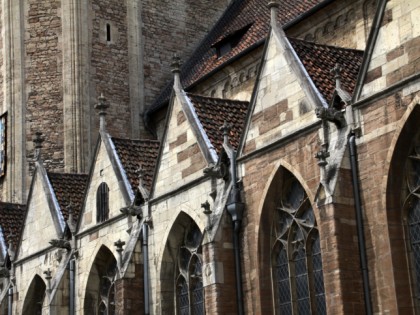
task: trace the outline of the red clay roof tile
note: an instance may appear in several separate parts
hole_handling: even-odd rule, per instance
[[[200,44],[189,60],[182,66],[181,75],[182,85],[186,88],[214,70],[240,54],[254,45],[261,43],[267,37],[270,26],[270,12],[267,6],[268,1],[256,0],[239,0],[233,2],[213,28]],[[293,20],[326,0],[283,0],[280,4],[278,18],[279,23],[283,25]],[[250,24],[251,25],[239,42],[230,52],[218,58],[216,50],[213,46],[220,40]],[[155,112],[164,106],[169,98],[172,88],[173,82],[169,83],[149,109],[149,113]]]
[[[12,203],[0,202],[0,226],[2,230],[5,239],[6,247],[8,242],[12,242],[13,246],[16,248],[18,242],[22,231],[26,209],[26,205],[16,204]]]
[[[65,220],[69,219],[69,210],[67,207],[71,201],[72,205],[73,218],[77,221],[83,204],[85,191],[87,184],[88,178],[87,174],[54,173],[53,173],[49,172],[47,174],[51,184],[60,207],[62,213]]]
[[[223,126],[225,121],[231,126],[231,130],[229,136],[230,143],[233,148],[237,149],[244,128],[245,120],[249,105],[249,102],[221,99],[201,96],[192,94],[188,94],[188,96],[192,102],[198,117],[210,141],[215,148],[218,154],[221,152],[223,140],[223,133],[219,128]]]
[[[331,71],[337,63],[341,68],[341,85],[351,96],[354,90],[357,78],[363,57],[363,51],[332,46],[322,45],[312,43],[297,39],[289,38],[291,44],[315,85],[327,102],[331,102],[336,85],[334,76],[336,75]]]
[[[115,146],[116,150],[133,190],[136,191],[139,183],[139,180],[137,170],[141,166],[145,172],[143,180],[147,189],[150,191],[152,183],[155,168],[158,156],[159,146],[160,142],[153,140],[136,140],[112,138],[112,140]]]

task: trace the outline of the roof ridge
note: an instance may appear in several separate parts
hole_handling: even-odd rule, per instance
[[[137,139],[125,138],[115,137],[111,137],[112,140],[116,139],[117,140],[128,141],[145,142],[151,142],[160,143],[160,141],[159,140],[151,139]]]
[[[10,202],[0,201],[0,205],[9,205],[22,206],[26,207],[28,205],[26,204],[14,203]]]
[[[84,176],[88,176],[88,174],[86,173],[67,173],[65,172],[61,173],[57,172],[53,172],[47,171],[47,175],[69,175]]]
[[[249,103],[249,101],[241,100],[237,100],[222,98],[207,96],[197,94],[193,93],[187,93],[187,96],[197,97],[199,98],[215,100],[219,100],[231,102],[244,103]]]
[[[307,44],[319,47],[326,47],[335,49],[339,50],[352,51],[360,53],[364,53],[364,50],[355,49],[353,48],[349,48],[333,45],[323,44],[307,41],[306,40],[287,36],[287,39],[293,41],[301,42]]]

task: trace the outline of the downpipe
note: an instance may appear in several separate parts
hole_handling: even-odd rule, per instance
[[[12,310],[13,304],[13,288],[11,284],[8,290],[8,315],[12,315],[13,313],[13,308]]]
[[[231,216],[233,224],[233,246],[235,261],[236,289],[236,296],[238,311],[238,315],[243,315],[244,313],[243,297],[242,278],[242,273],[240,253],[240,244],[239,240],[240,232],[244,209],[245,207],[244,203],[240,202],[239,191],[237,186],[236,159],[236,151],[232,150],[231,153],[231,161],[230,161],[232,181],[232,189],[230,197],[230,203],[226,205],[226,209]]]
[[[356,220],[357,228],[360,261],[362,272],[363,286],[364,294],[365,310],[367,315],[373,315],[372,306],[370,296],[370,289],[369,280],[367,259],[365,239],[364,234],[363,219],[362,206],[360,192],[358,163],[357,162],[357,153],[355,139],[355,134],[352,132],[349,137],[348,141],[350,153],[350,162],[352,178],[354,199],[355,199]]]
[[[143,269],[144,293],[144,313],[145,315],[149,315],[150,313],[149,296],[149,276],[148,272],[149,268],[148,245],[148,225],[147,223],[143,223],[142,233],[142,237],[143,259],[143,265],[144,271]]]
[[[75,259],[70,259],[69,263],[70,281],[69,286],[70,286],[69,290],[70,296],[69,314],[72,315],[76,314],[75,313]]]

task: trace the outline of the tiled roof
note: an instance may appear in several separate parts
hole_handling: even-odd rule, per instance
[[[48,177],[51,184],[60,207],[62,213],[65,220],[69,219],[69,209],[66,208],[71,201],[72,205],[73,218],[77,221],[81,209],[83,204],[84,197],[85,191],[87,184],[88,179],[88,175],[84,174],[55,173],[47,173]]]
[[[336,75],[331,71],[337,64],[340,66],[341,85],[351,96],[354,90],[358,74],[362,61],[363,55],[363,51],[356,50],[324,45],[320,45],[296,39],[289,38],[290,42],[307,71],[315,85],[327,102],[331,102],[336,84],[334,76]]]
[[[268,1],[256,0],[238,0],[232,2],[221,18],[201,43],[188,61],[182,66],[181,73],[181,77],[182,85],[186,88],[207,74],[239,55],[246,50],[257,44],[261,44],[263,40],[267,37],[270,26],[270,9],[267,7]],[[293,20],[326,0],[282,0],[280,3],[278,18],[279,23],[283,25]],[[249,25],[250,26],[240,40],[238,44],[228,53],[219,58],[214,45],[235,32]],[[169,98],[173,84],[169,83],[148,111],[153,112],[162,108]]]
[[[139,183],[139,180],[137,171],[141,165],[145,173],[143,180],[145,184],[145,188],[150,191],[152,183],[155,168],[158,156],[159,145],[159,141],[151,140],[136,140],[113,138],[112,140],[115,146],[116,150],[133,190],[136,191]]]
[[[192,102],[198,117],[210,141],[219,154],[221,150],[223,141],[223,133],[219,128],[223,126],[225,121],[232,127],[229,135],[230,143],[235,149],[237,148],[243,131],[246,116],[249,104],[249,102],[213,98],[200,96],[192,94],[188,94],[188,96]]]
[[[9,241],[13,242],[15,249],[19,240],[23,225],[26,211],[26,205],[15,204],[13,203],[0,202],[0,224],[6,244],[7,246]]]

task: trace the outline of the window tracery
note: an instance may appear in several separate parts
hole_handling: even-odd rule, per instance
[[[416,307],[419,308],[420,294],[420,140],[417,138],[417,142],[411,151],[406,162],[405,183],[406,196],[403,207],[405,210],[407,221],[407,226],[409,241],[412,275],[414,294]]]
[[[276,314],[326,314],[326,309],[319,235],[312,207],[303,188],[292,174],[285,171],[281,195],[276,209],[272,229],[273,239],[272,254],[272,274]]]
[[[202,235],[199,229],[195,224],[191,224],[184,236],[183,241],[179,249],[178,257],[176,281],[176,292],[177,314],[185,315],[194,314],[205,314],[204,299],[204,293],[202,275],[202,258],[201,245]]]

